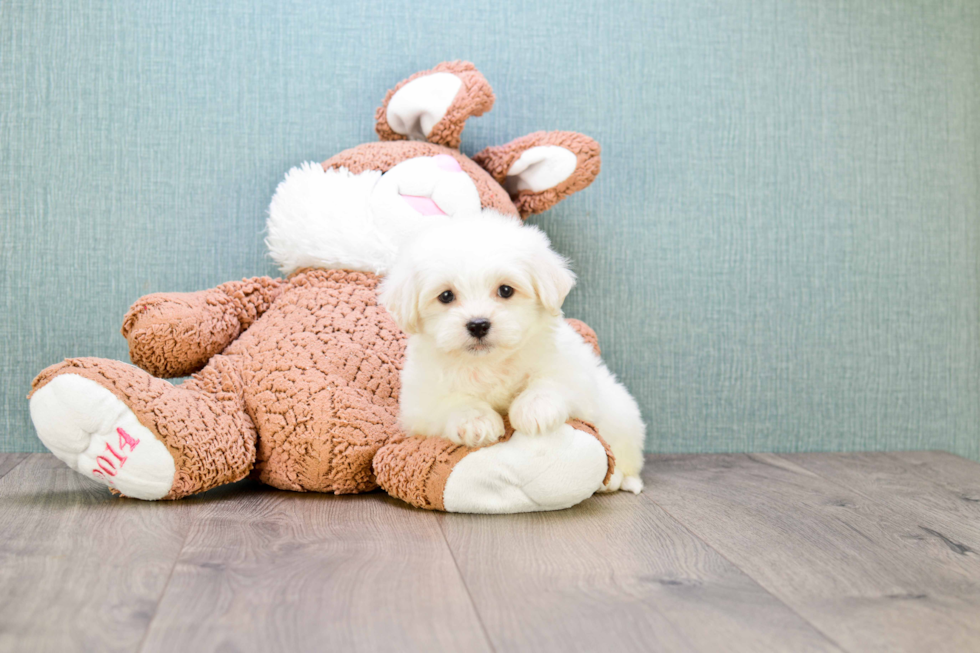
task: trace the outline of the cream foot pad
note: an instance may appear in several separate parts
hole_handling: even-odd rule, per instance
[[[166,446],[141,424],[133,412],[111,392],[94,381],[72,374],[65,374],[55,378],[34,393],[30,401],[30,413],[40,438],[53,454],[74,470],[130,497],[147,500],[161,499],[170,492],[175,477],[175,463]]]

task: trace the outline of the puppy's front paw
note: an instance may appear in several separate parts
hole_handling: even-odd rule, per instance
[[[560,397],[547,392],[532,390],[524,392],[517,397],[512,404],[509,411],[509,419],[515,430],[531,435],[552,432],[568,420],[569,414]]]
[[[448,421],[444,437],[455,443],[471,447],[479,447],[496,443],[505,431],[502,417],[495,411],[488,409],[472,408],[452,414]]]

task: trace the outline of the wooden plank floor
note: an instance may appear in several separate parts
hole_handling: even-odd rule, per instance
[[[599,651],[980,651],[980,465],[940,452],[651,456],[645,473],[647,488],[642,495],[597,496],[568,511],[495,517],[439,514],[415,510],[382,494],[343,497],[291,494],[246,481],[177,503],[149,503],[116,498],[46,454],[0,454],[0,651]]]

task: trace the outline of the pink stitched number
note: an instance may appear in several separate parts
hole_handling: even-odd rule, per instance
[[[102,472],[110,476],[114,476],[118,473],[115,468],[115,464],[104,455],[100,455],[96,460],[98,466],[102,471]]]
[[[128,446],[132,452],[141,440],[132,438],[125,430],[120,427],[116,429],[119,436],[119,446],[120,450],[127,446]]]
[[[108,484],[112,482],[110,478],[117,474],[116,463],[104,454],[97,457],[96,460],[98,467],[92,470],[92,474],[99,474]],[[118,445],[121,452],[127,447],[132,452],[141,441],[132,437],[123,429],[120,427],[116,429],[119,437]],[[110,444],[106,443],[106,450],[118,461],[119,469],[124,465],[129,456],[122,455],[112,448]]]
[[[113,454],[113,456],[118,460],[120,468],[124,464],[128,457],[122,456],[113,449],[110,444],[106,443],[106,449]]]
[[[92,470],[92,474],[97,474],[103,477],[103,479],[107,484],[112,485],[112,480],[111,478],[106,476],[100,469],[96,468]]]

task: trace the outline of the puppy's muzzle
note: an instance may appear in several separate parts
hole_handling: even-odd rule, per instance
[[[475,318],[466,323],[466,328],[470,335],[479,340],[485,337],[491,328],[491,321],[486,318]]]

